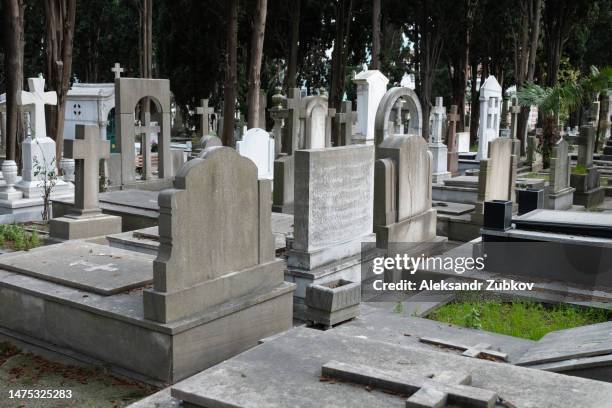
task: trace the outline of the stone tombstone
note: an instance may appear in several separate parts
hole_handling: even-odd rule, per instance
[[[299,148],[301,123],[300,114],[302,106],[302,98],[300,88],[293,88],[289,89],[287,97],[284,101],[285,108],[287,112],[286,117],[287,122],[283,129],[282,146],[282,152],[288,155],[292,155],[294,151]]]
[[[252,160],[256,165],[258,169],[258,178],[273,180],[274,171],[274,159],[275,153],[274,140],[268,132],[263,129],[257,128],[250,128],[245,134],[243,140],[237,141],[236,148],[239,154]]]
[[[401,129],[402,133],[411,134],[422,136],[422,126],[423,120],[421,106],[418,97],[414,91],[406,87],[394,87],[385,93],[379,104],[375,121],[375,144],[378,145],[387,137],[395,133],[391,124],[393,122],[392,113],[395,109],[399,100],[402,100],[402,108],[409,112],[410,117],[408,129]]]
[[[75,193],[74,206],[66,216],[52,219],[50,223],[50,235],[55,238],[66,239],[80,239],[111,234],[120,233],[122,224],[121,217],[101,213],[98,199],[100,170],[99,166],[102,159],[107,160],[110,156],[110,141],[100,139],[98,126],[93,125],[76,125],[75,138],[65,140],[64,157],[75,160]]]
[[[376,115],[380,101],[387,91],[387,85],[389,81],[379,70],[364,70],[355,76],[353,80],[357,87],[357,131],[353,138],[355,143],[373,144],[375,137],[375,125]]]
[[[433,171],[432,176],[434,183],[438,183],[451,177],[450,173],[447,166],[447,156],[448,150],[446,145],[442,141],[446,111],[443,105],[443,97],[436,97],[435,105],[432,110],[433,121],[432,126],[430,129],[429,146],[429,150],[432,155],[432,167]]]
[[[477,159],[482,160],[489,157],[488,152],[489,142],[500,136],[499,132],[501,116],[502,89],[498,82],[494,76],[489,76],[480,88],[480,120],[478,130],[478,135],[479,141]]]
[[[334,126],[334,130],[336,133],[336,140],[338,140],[338,146],[353,144],[352,135],[352,126],[353,120],[352,101],[343,101],[341,105],[341,111],[336,113],[334,119],[335,123]]]
[[[300,142],[300,146],[305,149],[313,149],[331,147],[331,135],[328,131],[328,101],[326,97],[320,96],[308,96],[303,99],[303,107],[302,112],[303,126],[302,139]]]
[[[201,99],[200,104],[196,109],[196,114],[200,116],[200,124],[199,133],[200,137],[204,137],[210,134],[211,130],[210,124],[211,122],[211,117],[214,113],[214,108],[209,106],[209,99]]]
[[[553,148],[550,161],[550,186],[548,194],[549,196],[549,209],[564,210],[571,208],[573,200],[573,192],[576,190],[570,186],[570,161],[568,143],[561,138]]]
[[[451,105],[450,110],[447,116],[448,123],[447,132],[448,130],[447,144],[448,148],[447,159],[447,167],[452,176],[456,176],[459,174],[458,161],[457,141],[456,132],[457,122],[459,121],[460,117],[457,111],[457,105]]]
[[[216,136],[212,135],[206,135],[200,139],[200,146],[202,150],[209,149],[207,148],[218,146],[223,146],[223,144],[220,138]]]
[[[541,153],[537,152],[539,142],[537,136],[527,136],[527,150],[526,163],[531,167],[531,171],[538,171],[542,170],[543,166],[543,159]]]
[[[592,126],[582,126],[580,129],[580,133],[578,139],[577,137],[578,151],[577,164],[584,167],[588,169],[589,168],[593,167],[593,159],[595,140],[595,133]]]
[[[300,150],[295,152],[294,211],[295,241],[292,249],[304,252],[312,252],[359,239],[372,233],[373,207],[373,187],[374,155],[372,146],[354,145],[324,149]]]
[[[44,92],[45,80],[41,77],[28,79],[29,91],[22,91],[18,96],[18,102],[29,114],[26,126],[28,135],[21,145],[22,153],[22,179],[14,186],[23,193],[24,198],[39,198],[42,193],[44,174],[54,170],[57,166],[56,159],[56,143],[46,134],[45,105],[57,105],[57,96],[55,92]],[[72,193],[73,184],[59,180],[54,188],[53,195],[64,193]],[[34,175],[40,169],[42,174]]]
[[[490,144],[487,150],[489,154],[489,158],[480,161],[480,170],[478,178],[478,196],[475,209],[472,215],[472,220],[481,223],[484,212],[484,203],[488,201],[497,200],[511,201],[516,204],[515,193],[515,188],[517,173],[518,158],[515,154],[519,140],[508,138],[495,138]]]
[[[403,243],[430,241],[436,237],[436,210],[432,208],[432,158],[426,141],[418,135],[393,135],[384,139],[376,150],[375,176],[374,217],[375,231],[377,235],[377,247],[386,249],[391,242],[405,242]]]
[[[470,134],[471,133],[463,131],[465,132],[457,132],[456,136],[457,152],[460,153],[469,153],[470,151]]]
[[[122,78],[115,78],[115,116],[116,122],[118,150],[121,156],[121,185],[130,184],[136,182],[135,167],[135,129],[134,125],[135,109],[139,101],[147,97],[155,104],[159,117],[159,125],[161,132],[158,142],[159,159],[158,164],[159,179],[170,179],[173,175],[172,157],[170,149],[171,125],[170,80],[164,79]]]
[[[226,147],[219,147],[206,151],[204,157],[191,160],[181,167],[174,180],[174,187],[160,192],[158,200],[160,209],[159,224],[160,248],[153,265],[153,288],[144,292],[144,318],[165,323],[204,313],[221,304],[262,290],[271,291],[284,284],[280,260],[275,259],[273,237],[271,229],[271,181],[258,179],[256,165],[250,160],[241,156],[233,149]],[[206,239],[207,233],[215,239]]]

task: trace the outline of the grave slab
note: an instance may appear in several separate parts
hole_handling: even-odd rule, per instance
[[[612,214],[577,211],[564,211],[546,210],[542,209],[533,211],[518,217],[514,217],[513,221],[518,229],[554,232],[568,234],[584,235],[603,238],[612,238]]]
[[[78,241],[80,242],[70,242],[38,248],[30,251],[7,254],[0,257],[0,267],[27,275],[105,296],[120,293],[133,288],[142,287],[151,283],[153,278],[152,269],[152,257],[133,252],[101,245]]]
[[[368,339],[363,336],[345,336],[334,330],[323,332],[300,327],[293,329],[274,339],[175,385],[170,392],[172,396],[196,407],[312,407],[406,407],[406,398],[412,395],[400,395],[376,388],[343,381],[321,381],[322,367],[333,360],[354,367],[366,366],[374,372],[393,373],[393,377],[400,379],[429,377],[435,380],[437,375],[449,381],[448,372],[467,374],[471,377],[470,389],[481,395],[495,393],[500,398],[493,402],[502,407],[501,401],[507,401],[505,406],[528,407],[555,407],[578,406],[583,408],[598,407],[612,397],[612,385],[604,383],[475,359],[407,346],[401,346]]]

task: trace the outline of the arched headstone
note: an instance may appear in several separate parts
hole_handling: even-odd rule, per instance
[[[236,149],[241,155],[250,159],[255,163],[258,169],[258,178],[269,179],[273,179],[274,169],[274,158],[275,152],[274,150],[275,142],[268,132],[263,129],[257,128],[251,128],[244,135],[243,140],[237,141],[236,145]]]
[[[379,145],[385,138],[394,134],[395,132],[389,130],[389,123],[391,119],[391,114],[400,99],[404,102],[402,109],[408,110],[410,114],[409,128],[404,133],[411,134],[415,134],[422,137],[422,125],[423,121],[421,105],[417,95],[413,90],[405,87],[393,87],[383,97],[378,107],[375,122],[375,145]]]

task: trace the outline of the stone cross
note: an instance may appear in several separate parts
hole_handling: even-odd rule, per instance
[[[338,146],[347,145],[351,145],[352,131],[352,124],[353,120],[352,111],[352,101],[342,101],[341,108],[340,112],[335,113],[336,130],[338,133]]]
[[[76,125],[75,140],[65,140],[64,145],[64,157],[75,160],[75,191],[74,210],[78,213],[82,215],[99,212],[98,200],[99,182],[99,163],[101,159],[108,159],[110,156],[110,141],[101,139],[98,127],[95,125]]]
[[[207,136],[210,132],[210,119],[214,112],[214,108],[208,106],[209,99],[201,99],[201,106],[196,108],[196,114],[201,115],[200,122],[200,127],[201,137]]]
[[[518,115],[519,115],[521,111],[521,107],[519,106],[516,98],[513,98],[511,107],[510,108],[510,112],[512,116],[511,119],[511,137],[514,139],[518,138],[517,137],[518,121]]]
[[[116,265],[112,263],[101,265],[86,261],[82,260],[78,260],[80,261],[73,262],[68,265],[70,266],[74,266],[78,265],[87,267],[83,270],[86,272],[92,272],[98,270],[106,271],[111,272],[116,271],[119,269],[112,266]]]
[[[443,105],[443,97],[436,97],[435,101],[435,105],[432,110],[434,116],[432,129],[430,131],[430,143],[442,143],[443,116],[445,113],[445,109]]]
[[[450,152],[456,151],[456,125],[459,121],[460,117],[457,112],[458,108],[457,105],[451,105],[449,114],[447,115],[447,119],[449,123],[449,130],[448,135],[447,146]]]
[[[433,338],[422,337],[418,340],[423,343],[446,347],[463,351],[464,356],[476,358],[483,357],[506,361],[508,360],[508,354],[498,351],[492,350],[490,344],[480,343],[471,347],[450,341]]]
[[[110,69],[113,73],[114,71],[115,78],[119,78],[121,77],[121,73],[124,72],[124,68],[121,67],[119,63],[115,63],[114,67]]]
[[[300,120],[301,107],[302,103],[301,92],[299,88],[293,88],[288,91],[288,96],[286,100],[286,107],[288,111],[287,120],[287,125],[285,126],[286,132],[285,138],[282,142],[282,152],[292,155],[299,146]]]
[[[322,366],[322,378],[329,378],[382,390],[402,395],[408,395],[405,408],[437,408],[452,405],[475,407],[485,407],[490,408],[494,407],[498,399],[497,392],[470,386],[472,379],[470,374],[446,371],[437,375],[421,376],[403,373],[399,375],[388,371],[362,365],[330,361]]]
[[[152,174],[151,163],[151,155],[149,143],[149,135],[153,133],[160,133],[160,127],[151,125],[150,116],[150,112],[145,112],[145,118],[144,125],[139,125],[135,127],[135,135],[143,135],[141,145],[141,152],[143,156],[143,178],[146,180],[150,179]]]
[[[45,105],[57,105],[57,96],[56,92],[44,92],[45,79],[41,77],[37,78],[29,78],[28,81],[30,92],[22,91],[19,95],[18,104],[24,106],[33,105],[34,107],[30,113],[34,128],[34,138],[45,137],[46,135],[45,112]]]

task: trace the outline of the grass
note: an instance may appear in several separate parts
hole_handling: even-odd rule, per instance
[[[585,308],[564,304],[552,306],[545,306],[540,303],[526,301],[504,302],[497,300],[475,300],[470,299],[447,304],[429,315],[430,319],[466,327],[478,329],[506,335],[534,340],[538,340],[549,332],[581,326],[612,320],[612,311],[592,308]]]
[[[31,249],[40,246],[42,242],[37,232],[36,231],[30,232],[26,231],[23,227],[15,224],[4,224],[0,226],[0,247],[7,249],[12,249],[18,251]]]
[[[119,408],[124,407],[155,392],[156,388],[137,382],[116,377],[104,372],[100,369],[86,366],[78,366],[53,362],[35,354],[23,352],[18,348],[8,343],[0,343],[0,408],[11,407],[44,408],[51,407],[55,408],[76,407],[107,408]],[[22,389],[37,390],[70,390],[72,398],[60,399],[8,399],[9,391]]]
[[[543,174],[535,172],[530,172],[519,176],[519,178],[534,179],[540,179],[547,180],[549,179],[549,175],[547,174]]]
[[[578,174],[583,175],[587,174],[588,171],[586,167],[582,165],[577,165],[571,169],[572,174]]]

